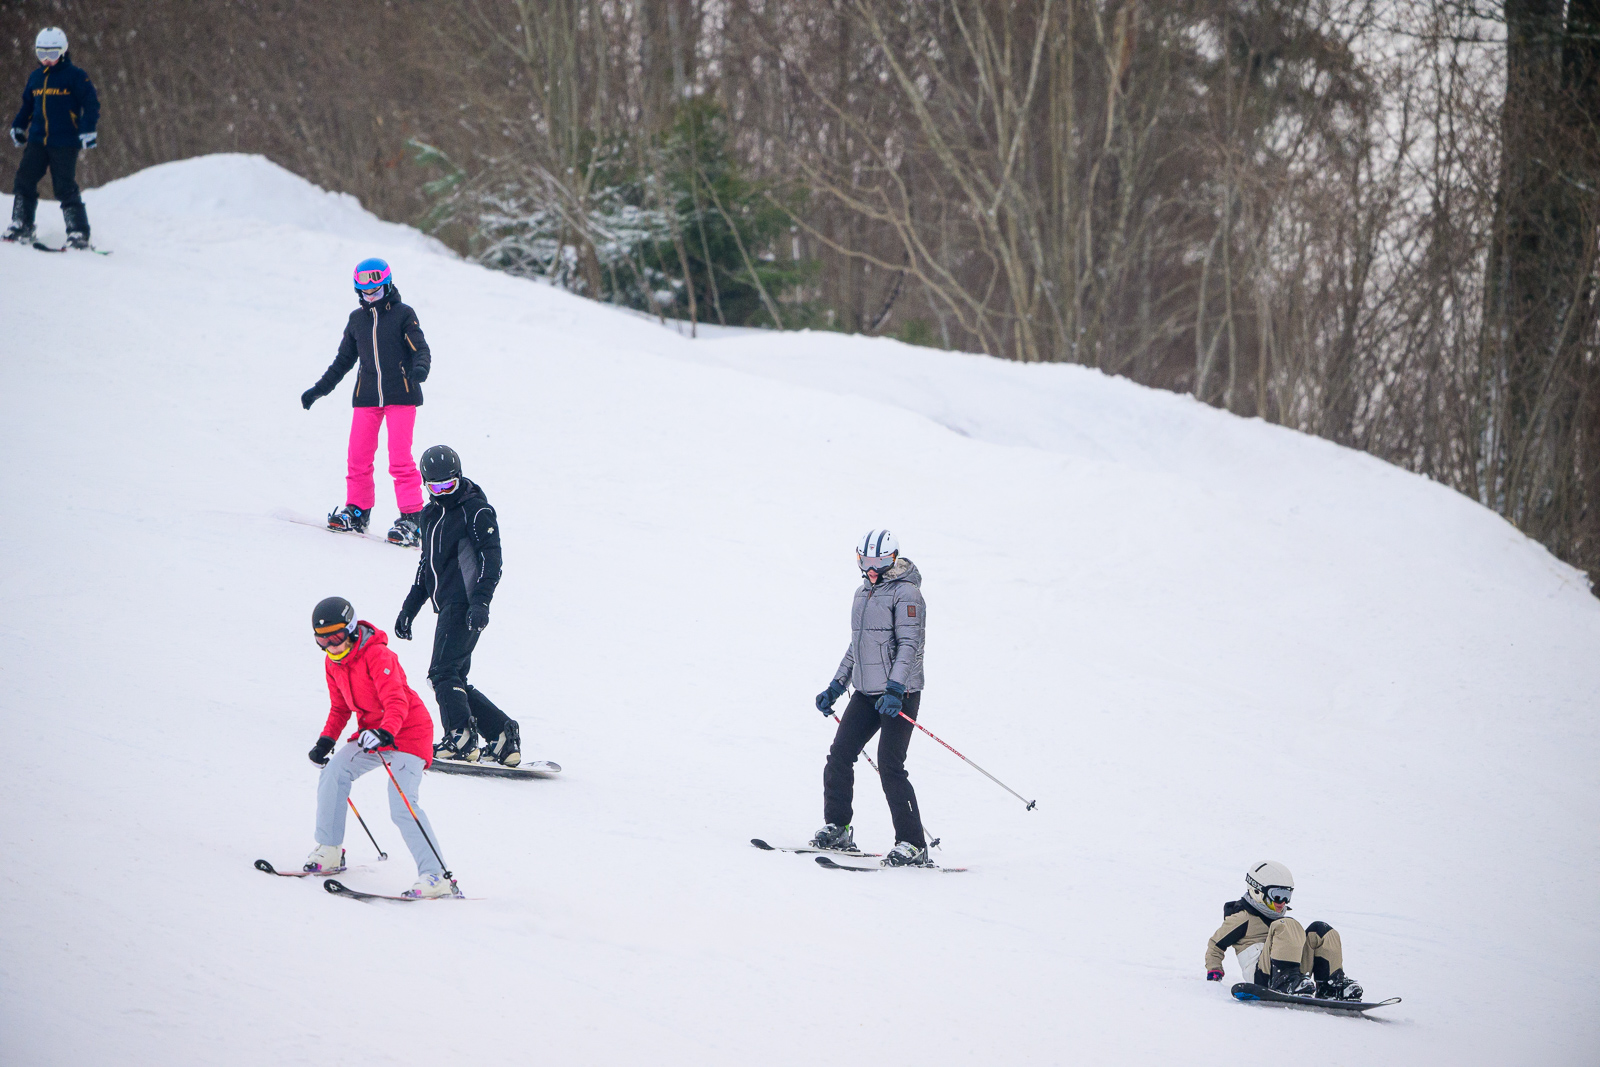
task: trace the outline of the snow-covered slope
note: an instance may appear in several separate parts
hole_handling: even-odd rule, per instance
[[[477,267],[255,158],[228,155],[161,166],[88,194],[100,258],[0,246],[0,455],[5,456],[0,702],[11,761],[0,787],[0,1059],[16,1064],[528,1064],[1237,1064],[1242,1057],[1309,1064],[1592,1064],[1600,1044],[1599,788],[1600,608],[1578,574],[1460,495],[1362,455],[1075,367],[1024,366],[817,333],[688,340],[653,323]],[[472,903],[363,907],[250,869],[258,855],[292,866],[310,849],[316,771],[305,759],[326,714],[322,669],[306,620],[317,599],[338,592],[387,630],[411,578],[412,554],[273,519],[284,508],[318,516],[342,501],[349,383],[305,413],[297,400],[330,361],[349,308],[352,263],[386,255],[436,352],[416,444],[452,443],[501,512],[507,569],[473,679],[523,723],[526,754],[568,767],[551,783],[427,777],[422,799]],[[750,836],[797,841],[820,824],[820,768],[831,730],[810,705],[846,645],[855,535],[888,524],[923,570],[931,616],[924,723],[1040,804],[1033,813],[921,736],[909,762],[929,827],[971,874],[855,877],[749,848]],[[1203,980],[1203,945],[1251,862],[1280,859],[1297,875],[1296,914],[1341,928],[1350,970],[1373,995],[1406,997],[1379,1022],[1250,1008]],[[353,794],[392,860],[347,881],[395,891],[413,875],[372,776]],[[866,845],[892,843],[881,795],[863,765],[855,826]],[[425,699],[431,615],[399,654]],[[378,521],[395,514],[380,452]],[[352,859],[371,852],[352,826]]]

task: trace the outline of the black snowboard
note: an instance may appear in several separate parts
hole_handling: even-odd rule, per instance
[[[1237,983],[1231,988],[1232,996],[1241,1001],[1256,1001],[1298,1008],[1343,1013],[1358,1013],[1399,1003],[1402,998],[1394,997],[1378,1002],[1366,1002],[1346,1001],[1283,994],[1252,983]]]
[[[451,760],[435,757],[429,770],[449,774],[511,778],[554,778],[561,773],[561,765],[548,761],[526,761],[515,767],[507,767],[492,761],[470,762]]]

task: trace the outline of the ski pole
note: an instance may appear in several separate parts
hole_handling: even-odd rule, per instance
[[[462,895],[451,871],[447,869],[440,855],[420,821],[403,790],[399,785],[387,760],[379,750],[378,754],[393,784],[422,835],[440,864],[443,875],[450,883],[457,897]]]
[[[900,716],[910,722],[948,750],[979,771],[1013,796],[1025,803],[1027,810],[1033,810],[1036,805],[1036,801],[1027,800],[975,763],[902,711]]]
[[[881,781],[882,775],[877,766],[870,756],[863,750],[861,754],[879,776]],[[928,849],[936,847],[940,844],[941,838],[937,837],[932,837],[928,842]],[[842,725],[842,721],[836,713],[831,715],[836,723]],[[929,833],[924,821],[923,826],[923,831],[925,836]]]
[[[347,795],[347,802],[357,818],[369,838],[378,852],[380,861],[387,860],[388,856],[378,845],[370,830],[358,810]]]

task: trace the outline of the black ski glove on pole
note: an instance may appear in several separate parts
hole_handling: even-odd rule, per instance
[[[836,680],[831,682],[826,690],[818,694],[815,699],[815,703],[818,710],[825,715],[831,714],[835,703],[844,693],[846,688],[846,683]]]
[[[887,682],[886,692],[877,698],[874,707],[884,718],[893,719],[901,714],[905,692],[904,686],[897,682]]]
[[[362,730],[357,741],[363,751],[370,752],[386,747],[394,747],[394,737],[390,732],[382,728]]]
[[[307,755],[313,763],[324,767],[328,764],[330,755],[335,743],[334,739],[324,736],[319,739]]]

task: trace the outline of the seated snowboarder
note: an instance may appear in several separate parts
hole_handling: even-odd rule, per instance
[[[1324,922],[1314,922],[1306,927],[1287,915],[1294,886],[1292,874],[1284,865],[1270,861],[1255,865],[1244,875],[1248,890],[1243,898],[1223,904],[1223,921],[1208,942],[1205,960],[1208,981],[1222,981],[1225,950],[1234,948],[1245,980],[1280,993],[1359,1002],[1364,994],[1361,986],[1344,974],[1340,933]]]

